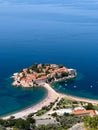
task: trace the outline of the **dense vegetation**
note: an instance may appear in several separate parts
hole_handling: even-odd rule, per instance
[[[58,100],[58,97],[55,101],[50,103],[50,105],[42,107],[43,108],[35,113],[37,117],[38,116],[39,116],[44,114],[49,111]]]
[[[98,105],[94,105],[90,103],[88,103],[88,104],[84,106],[86,110],[98,110]]]
[[[32,117],[27,117],[26,120],[19,118],[20,119],[16,119],[13,117],[9,118],[11,119],[6,120],[0,119],[0,124],[1,128],[4,128],[2,129],[6,130],[6,128],[11,127],[9,128],[13,128],[13,130],[31,130],[35,128],[35,119],[31,118]]]
[[[74,125],[78,123],[84,122],[85,126],[87,129],[88,130],[98,130],[98,116],[93,117],[87,116],[78,116],[71,114],[65,113],[61,116],[57,115],[57,113],[55,112],[51,115],[55,120],[56,118],[56,120],[55,124],[41,125],[36,126],[36,121],[33,117],[36,115],[37,116],[43,115],[44,114],[52,108],[53,108],[53,107],[56,102],[57,107],[53,109],[57,110],[55,109],[70,108],[75,107],[79,105],[79,103],[82,107],[83,106],[88,110],[92,109],[94,110],[98,109],[98,105],[93,105],[90,103],[80,102],[76,101],[63,98],[58,102],[58,99],[54,100],[56,101],[52,103],[51,102],[49,106],[44,106],[42,109],[35,113],[31,113],[27,118],[23,119],[22,118],[16,119],[14,117],[10,117],[12,118],[6,120],[0,119],[0,130],[8,130],[9,127],[9,130],[67,130]],[[51,118],[50,119],[51,121]]]
[[[56,124],[41,125],[37,126],[36,125],[35,119],[34,119],[30,116],[29,116],[25,119],[20,119],[22,118],[16,119],[13,117],[9,118],[11,119],[6,120],[0,119],[0,126],[1,130],[7,130],[7,128],[11,128],[11,130],[66,130],[71,127],[75,124],[81,122],[82,122],[82,117],[79,117],[74,115],[66,114],[66,112],[63,116],[59,116],[55,113],[51,115],[55,118],[56,118],[57,122]]]
[[[84,122],[85,126],[87,129],[88,130],[98,130],[98,116],[93,117],[87,116],[84,117]]]
[[[43,69],[46,68],[46,67],[52,65],[47,63],[46,64],[38,64],[36,63],[34,64],[27,69],[30,70],[30,69],[38,73],[40,73],[44,72]],[[48,70],[47,73],[49,73]],[[38,66],[40,65],[40,67]],[[50,69],[49,67],[48,69]],[[28,72],[29,72],[29,71],[28,70]]]
[[[57,116],[56,119],[60,124],[61,127],[67,129],[73,126],[74,124],[79,123],[83,121],[83,118],[82,117],[71,114],[66,113],[62,116]]]
[[[44,126],[46,125],[40,125],[34,130],[67,130],[71,127],[77,123],[79,123],[83,121],[82,118],[83,117],[79,117],[74,115],[66,114],[66,112],[63,116],[59,116],[55,113],[51,115],[54,116],[56,119],[58,123],[56,124],[51,124]]]
[[[50,70],[55,70],[55,68],[63,68],[64,66],[61,64],[56,67],[51,66],[51,64],[37,64],[37,63],[34,64],[28,68],[27,73],[30,73],[32,71],[32,72],[37,72],[37,73],[44,73],[45,75],[50,74]],[[68,73],[67,72],[62,72],[61,75],[59,75],[56,73],[55,78],[59,79],[59,78],[67,77],[68,76]],[[52,80],[54,80],[54,77],[51,77],[48,79],[48,82],[52,82]],[[39,75],[39,77],[38,78],[41,77],[42,75]],[[45,68],[46,70],[44,71]],[[47,67],[48,67],[48,68]],[[46,68],[47,68],[47,69]]]
[[[49,124],[47,125],[41,125],[37,127],[35,127],[37,128],[33,130],[68,130],[64,128],[63,128],[58,124]]]
[[[44,114],[51,109],[55,102],[51,103],[50,104],[47,108],[47,106],[42,107],[42,109],[36,112],[36,116],[39,116]]]
[[[54,110],[68,108],[73,108],[78,106],[79,102],[73,100],[65,99],[67,98],[62,98],[57,104],[57,105],[54,109]]]

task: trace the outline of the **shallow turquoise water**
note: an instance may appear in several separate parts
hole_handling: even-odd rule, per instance
[[[61,92],[87,98],[98,99],[98,7],[98,0],[74,0],[74,3],[72,0],[68,1],[62,0],[47,0],[49,1],[41,0],[35,0],[37,1],[32,0],[26,1],[28,0],[12,0],[4,1],[6,0],[1,0],[0,3],[0,64],[0,115],[2,115],[17,111],[36,103],[44,97],[46,93],[45,89],[40,88],[32,89],[24,90],[26,89],[16,88],[11,86],[11,80],[8,79],[13,73],[18,71],[23,68],[27,67],[36,62],[39,63],[51,63],[62,64],[68,67],[77,69],[78,74],[77,78],[73,81],[67,83],[63,82],[56,85],[54,87],[55,90]]]
[[[23,88],[18,88],[11,86],[12,80],[10,79],[2,79],[2,81],[0,85],[0,90],[1,88],[0,95],[0,116],[6,115],[7,114],[16,112],[16,111],[24,109],[31,106],[32,105],[34,105],[39,102],[46,96],[47,92],[45,89],[41,88],[25,88],[27,89]]]

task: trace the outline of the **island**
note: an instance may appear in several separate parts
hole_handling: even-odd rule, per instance
[[[89,120],[98,120],[98,100],[94,100],[77,97],[65,94],[62,94],[55,91],[52,87],[51,83],[59,82],[65,80],[69,80],[74,78],[78,75],[75,69],[71,69],[67,68],[62,65],[50,64],[34,64],[28,68],[26,68],[17,73],[14,73],[12,77],[14,80],[12,84],[15,86],[22,87],[44,87],[47,91],[45,98],[38,103],[30,107],[18,112],[2,117],[1,121],[1,125],[11,129],[16,127],[17,128],[26,128],[30,129],[37,128],[34,130],[38,130],[42,125],[42,129],[48,128],[50,126],[49,130],[54,126],[55,130],[57,128],[66,128],[66,130],[71,127],[75,129],[78,128],[78,129],[82,128],[85,129],[85,123],[88,129],[90,125],[92,129],[92,124],[91,126]],[[98,128],[98,123],[97,125],[95,121],[94,127]]]
[[[69,69],[60,64],[61,65],[51,64],[34,64],[28,68],[26,68],[17,73],[14,73],[12,77],[14,80],[15,81],[11,84],[15,86],[30,87],[42,86],[43,83],[48,83],[48,84],[59,81],[64,80],[72,79],[72,78],[76,77],[77,74],[75,69]]]
[[[26,109],[10,115],[3,117],[3,119],[7,119],[13,116],[16,118],[23,118],[28,116],[29,114],[34,113],[35,113],[41,109],[46,106],[47,107],[52,103],[59,99],[59,100],[66,97],[75,99],[74,98],[67,95],[63,94],[57,92],[52,88],[51,83],[53,83],[72,79],[76,77],[77,73],[75,69],[69,69],[60,64],[61,65],[51,64],[34,64],[28,68],[26,68],[17,73],[14,73],[11,78],[15,79],[14,80],[12,84],[13,85],[19,87],[23,87],[28,88],[33,87],[31,88],[38,87],[44,87],[47,91],[46,97],[37,104]]]

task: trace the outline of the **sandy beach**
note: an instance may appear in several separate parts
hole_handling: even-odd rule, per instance
[[[98,100],[94,100],[82,98],[77,97],[64,94],[57,93],[49,84],[45,83],[41,84],[41,86],[43,86],[46,90],[47,88],[47,95],[42,101],[35,105],[31,107],[21,111],[17,112],[13,114],[7,115],[9,116],[2,117],[3,119],[7,119],[11,117],[12,116],[14,116],[16,118],[23,118],[27,116],[31,113],[37,112],[39,110],[44,106],[48,106],[51,102],[53,102],[58,98],[65,98],[73,100],[86,102],[94,104],[98,104]]]
[[[48,106],[50,103],[55,101],[58,97],[62,97],[62,95],[61,95],[56,92],[54,91],[56,90],[51,89],[53,88],[49,86],[51,85],[45,83],[41,85],[43,86],[43,87],[47,89],[47,95],[42,101],[35,105],[31,107],[21,111],[17,112],[13,114],[11,114],[7,116],[3,117],[3,119],[7,119],[11,117],[9,116],[14,116],[16,118],[22,118],[27,116],[31,113],[37,112],[39,110],[44,106]]]

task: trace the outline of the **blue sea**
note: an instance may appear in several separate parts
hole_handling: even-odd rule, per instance
[[[67,67],[76,69],[78,74],[76,79],[66,82],[56,83],[53,87],[57,92],[61,92],[63,93],[81,97],[94,99],[98,99],[98,0],[66,0],[5,0],[0,0],[0,62],[0,116],[15,112],[26,108],[37,103],[43,99],[46,95],[47,91],[43,88],[26,89],[13,87],[11,84],[13,80],[9,77],[15,72],[17,72],[23,68],[28,67],[34,63],[51,63],[62,64]]]

